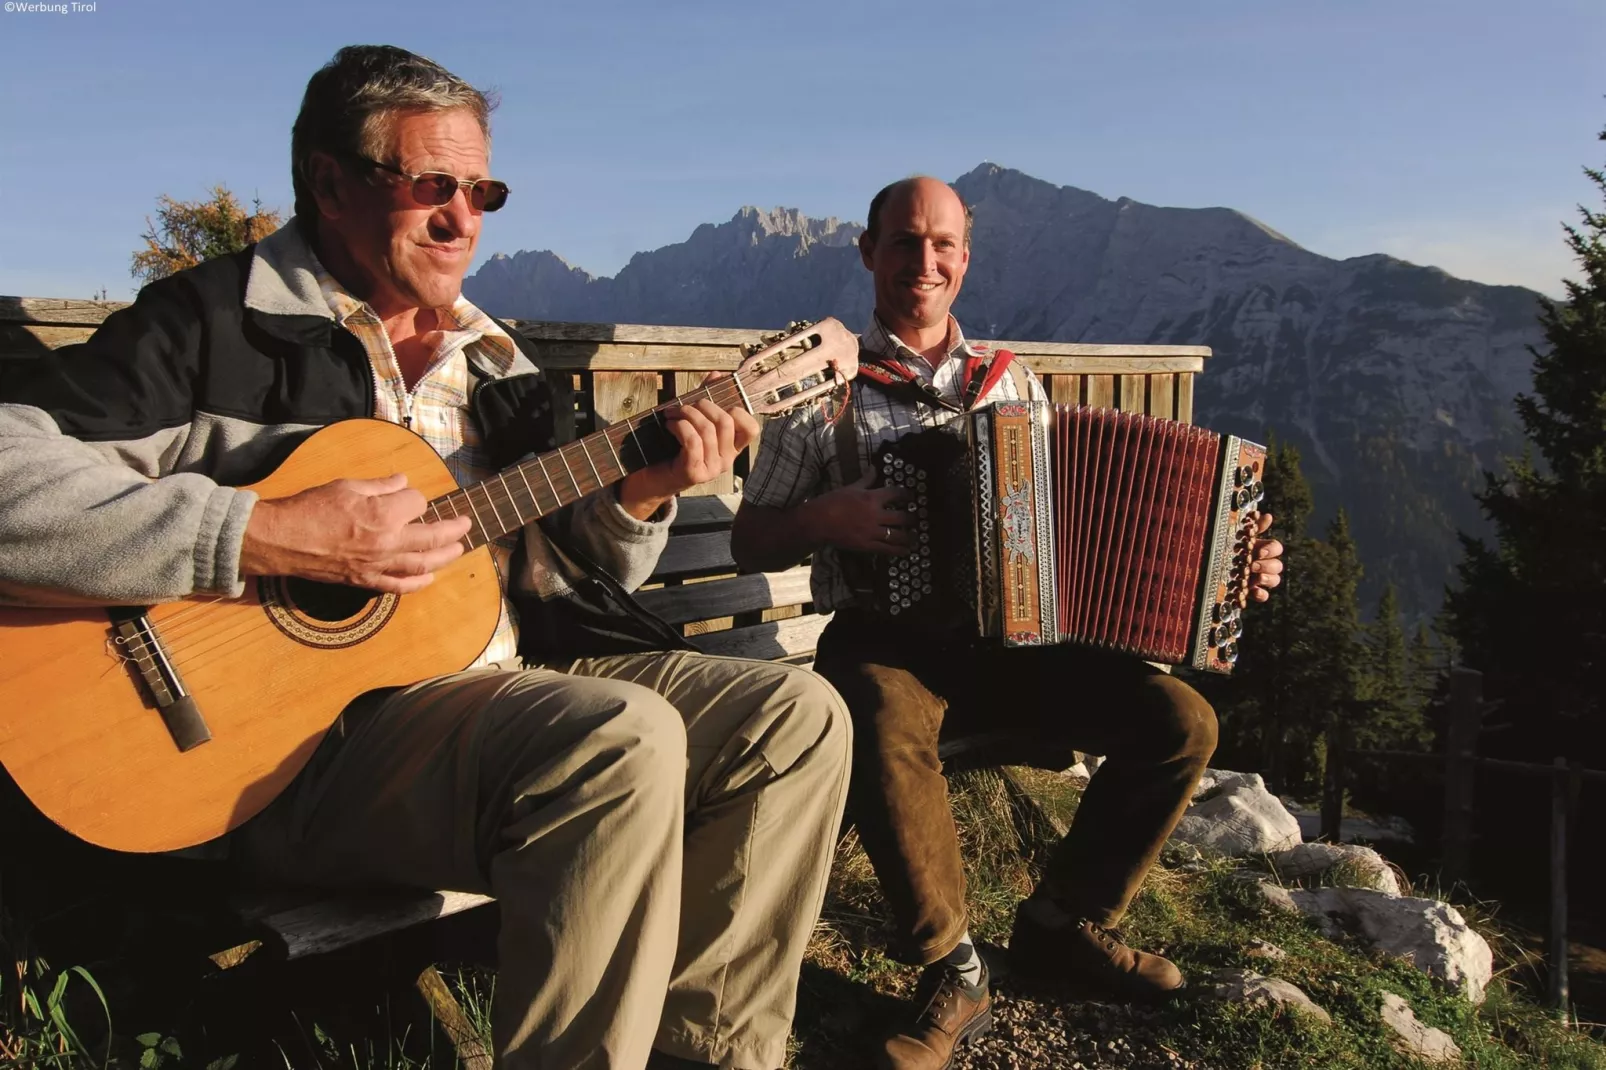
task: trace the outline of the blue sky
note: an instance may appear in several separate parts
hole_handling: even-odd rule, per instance
[[[913,171],[953,178],[987,159],[1054,182],[1158,204],[1237,207],[1317,252],[1339,257],[1382,251],[1483,281],[1520,283],[1551,291],[1571,266],[1558,225],[1598,199],[1579,168],[1606,162],[1606,69],[1598,59],[1606,18],[1602,0],[1240,0],[1120,2],[721,2],[417,3],[212,3],[94,0],[92,11],[0,13],[0,219],[0,294],[130,297],[129,257],[160,194],[191,200],[216,183],[289,209],[288,134],[307,77],[343,43],[390,42],[427,54],[476,84],[500,91],[492,170],[515,190],[507,208],[489,220],[479,254],[547,247],[594,273],[613,274],[635,251],[683,240],[698,223],[726,220],[744,203],[858,220],[879,185]]]

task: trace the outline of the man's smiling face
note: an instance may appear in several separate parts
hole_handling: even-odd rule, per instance
[[[968,265],[969,251],[966,241],[966,211],[959,197],[948,185],[934,179],[920,178],[896,187],[879,210],[873,238],[867,233],[860,241],[861,259],[873,274],[877,311],[888,328],[928,329],[945,323],[952,304],[959,292]]]

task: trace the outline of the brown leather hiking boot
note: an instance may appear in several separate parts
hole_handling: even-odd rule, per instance
[[[1024,977],[1065,981],[1089,998],[1124,1001],[1160,1001],[1175,995],[1185,984],[1181,971],[1166,958],[1129,948],[1117,934],[1083,918],[1065,927],[1050,928],[1017,911],[1010,943],[1011,967]]]
[[[971,986],[949,964],[939,961],[926,967],[916,988],[916,1000],[923,1008],[917,1020],[910,1027],[886,1039],[878,1064],[881,1070],[946,1070],[956,1051],[965,1041],[979,1039],[993,1024],[992,1005],[985,962],[979,985]]]

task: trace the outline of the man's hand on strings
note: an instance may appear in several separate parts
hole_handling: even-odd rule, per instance
[[[407,486],[406,475],[396,474],[380,479],[341,479],[284,498],[259,500],[253,507],[241,549],[240,570],[241,576],[294,576],[394,593],[410,593],[432,582],[433,573],[461,555],[471,522],[467,516],[415,524],[429,504],[422,493]]]
[[[1269,600],[1271,590],[1281,583],[1283,567],[1281,557],[1284,548],[1281,542],[1265,535],[1274,520],[1274,515],[1262,512],[1259,516],[1251,546],[1251,558],[1248,590],[1251,597],[1260,602]]]
[[[760,434],[757,420],[739,405],[727,410],[705,398],[666,411],[666,428],[681,446],[676,456],[631,474],[621,484],[619,494],[622,507],[636,519],[647,520],[668,500],[683,491],[706,482],[731,469],[735,459]]]

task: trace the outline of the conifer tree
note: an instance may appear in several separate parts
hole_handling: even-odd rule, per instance
[[[1397,592],[1391,582],[1383,589],[1373,620],[1364,626],[1363,637],[1367,657],[1361,695],[1366,702],[1365,722],[1356,725],[1352,738],[1358,746],[1391,749],[1414,749],[1423,741],[1425,726],[1424,712],[1425,696],[1417,664],[1418,654],[1408,643],[1400,619]],[[1425,630],[1419,630],[1418,640],[1424,647],[1421,656],[1429,656]]]
[[[1601,682],[1606,665],[1606,212],[1580,208],[1581,224],[1565,227],[1567,243],[1578,261],[1581,279],[1565,281],[1565,300],[1542,299],[1539,314],[1548,345],[1534,352],[1534,392],[1517,398],[1516,407],[1532,452],[1509,463],[1505,475],[1488,474],[1479,502],[1496,529],[1495,545],[1464,537],[1459,586],[1447,601],[1451,630],[1467,666],[1485,672],[1485,692],[1505,703],[1505,716],[1524,731],[1507,743],[1541,759],[1561,753],[1598,766],[1606,763],[1606,713]],[[1606,197],[1606,170],[1584,169],[1591,182]]]
[[[165,195],[158,199],[157,224],[147,219],[147,228],[142,237],[146,247],[132,255],[131,274],[147,284],[216,257],[239,251],[276,230],[283,223],[277,211],[263,208],[259,200],[252,203],[253,210],[248,212],[224,185],[212,188],[209,198],[184,203]]]

